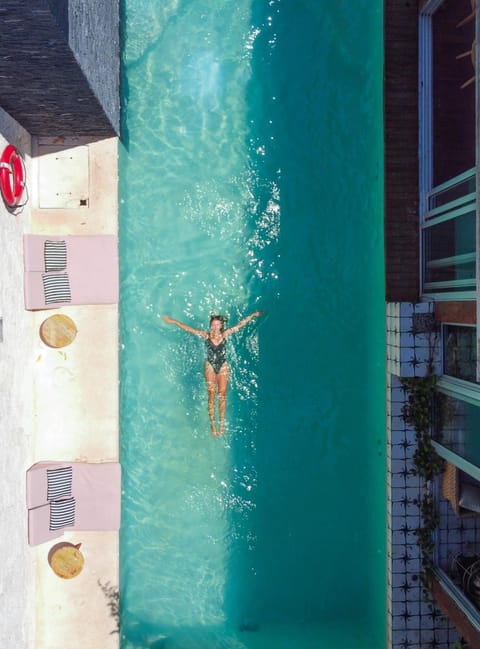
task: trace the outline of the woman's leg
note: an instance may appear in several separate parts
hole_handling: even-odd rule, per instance
[[[217,435],[216,427],[215,422],[215,399],[217,384],[217,376],[209,362],[205,362],[204,371],[205,378],[207,386],[208,396],[208,412],[210,420],[212,436],[216,437]]]
[[[219,435],[223,435],[225,427],[226,401],[226,395],[230,373],[230,369],[227,363],[224,363],[217,377],[217,382],[219,398],[219,412],[220,426]]]

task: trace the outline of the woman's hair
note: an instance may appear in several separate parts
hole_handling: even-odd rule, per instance
[[[226,316],[222,315],[218,315],[212,314],[210,317],[210,327],[211,325],[213,320],[219,320],[222,324],[222,331],[228,319]]]

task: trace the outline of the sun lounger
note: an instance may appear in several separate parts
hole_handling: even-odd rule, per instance
[[[95,463],[73,462],[40,462],[29,468],[26,474],[26,496],[28,512],[28,540],[30,545],[36,545],[60,537],[65,530],[118,530],[120,526],[121,498],[121,465],[115,462]]]
[[[74,305],[117,304],[119,290],[118,271],[118,238],[114,235],[83,235],[51,236],[26,234],[24,238],[24,281],[25,309],[30,310],[50,309]]]

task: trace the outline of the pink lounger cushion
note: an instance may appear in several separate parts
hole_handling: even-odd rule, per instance
[[[118,270],[118,238],[114,235],[75,235],[53,236],[26,234],[24,238],[24,275],[25,309],[31,310],[49,309],[72,305],[118,304],[119,287]],[[45,241],[66,241],[66,267],[71,293],[71,301],[67,303],[46,303],[42,277],[45,273]]]
[[[61,537],[64,530],[60,530],[50,531],[50,503],[43,506],[28,510],[28,541],[29,545],[34,546]]]
[[[47,500],[47,488],[48,484],[47,469],[72,466],[72,495],[75,499],[75,524],[65,530],[116,530],[120,529],[121,511],[121,465],[115,462],[95,463],[73,462],[40,462],[29,468],[26,475],[26,494],[28,513],[28,539],[31,546],[62,536],[63,530],[50,531],[50,504]]]

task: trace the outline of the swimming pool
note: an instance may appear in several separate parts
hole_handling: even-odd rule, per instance
[[[219,0],[124,0],[123,144],[120,155],[121,333],[121,457],[124,470],[121,563],[122,647],[294,649],[379,649],[385,645],[385,594],[384,323],[382,200],[382,3],[359,0],[353,14],[350,2]],[[210,437],[202,368],[203,342],[162,322],[162,313],[204,329],[212,312],[227,313],[230,325],[260,307],[268,314],[240,331],[230,345],[231,373],[225,438]]]

